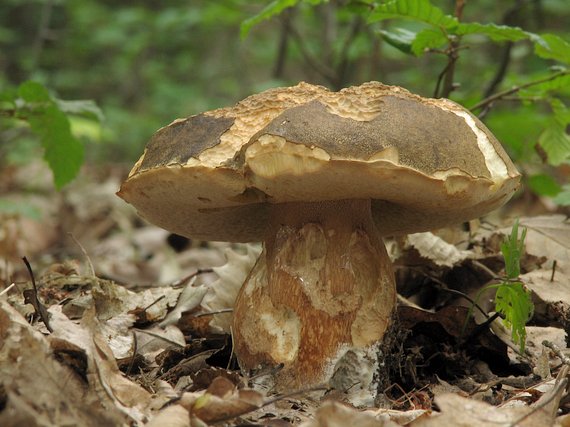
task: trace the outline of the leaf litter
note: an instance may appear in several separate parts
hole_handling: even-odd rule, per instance
[[[263,376],[272,372],[260,372],[261,381],[239,372],[231,348],[231,310],[236,294],[260,251],[259,245],[236,245],[179,240],[145,223],[112,196],[122,172],[112,171],[90,181],[78,181],[57,196],[46,190],[44,200],[37,202],[39,191],[32,196],[48,218],[36,218],[16,213],[1,213],[0,257],[0,426],[102,425],[179,426],[236,425],[325,427],[330,426],[438,426],[457,425],[544,426],[569,424],[568,374],[569,368],[570,294],[568,272],[570,265],[570,224],[564,215],[546,215],[519,219],[519,234],[524,227],[527,231],[519,278],[523,290],[529,292],[536,309],[525,328],[526,348],[522,353],[495,307],[494,289],[481,290],[505,276],[501,244],[512,231],[509,223],[502,227],[471,223],[469,231],[460,227],[414,235],[387,242],[395,266],[399,295],[398,319],[400,332],[392,347],[393,354],[386,367],[390,383],[379,392],[374,408],[356,408],[348,403],[347,394],[337,390],[295,390],[280,396],[263,386]],[[26,255],[37,280],[36,291],[20,258]],[[51,333],[38,312],[46,310]],[[62,231],[55,236],[52,227]]]

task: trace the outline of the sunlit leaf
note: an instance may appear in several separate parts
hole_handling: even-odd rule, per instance
[[[537,97],[535,96],[544,97],[549,96],[553,92],[559,92],[566,93],[570,94],[570,74],[562,74],[555,78],[529,87],[528,88],[524,88],[519,91],[519,96],[523,97]]]
[[[67,114],[79,115],[88,118],[90,118],[101,122],[105,119],[101,110],[93,100],[74,100],[70,101],[57,99],[55,102],[60,110]]]
[[[411,47],[412,43],[416,37],[416,33],[415,33],[404,28],[396,28],[390,31],[386,30],[380,30],[379,32],[387,43],[401,51],[407,54],[411,54],[412,52]]]
[[[546,153],[550,164],[557,166],[570,158],[570,137],[566,132],[566,128],[553,120],[550,125],[542,132],[539,138],[539,143]]]
[[[31,115],[29,121],[32,130],[39,136],[45,151],[44,157],[48,163],[53,173],[55,185],[59,189],[72,180],[77,174],[83,161],[83,146],[71,133],[69,120],[65,114],[54,105],[45,109],[42,113]]]
[[[536,56],[537,55],[546,59],[551,59],[570,64],[570,43],[558,36],[553,34],[541,34],[543,35],[531,37],[534,42]]]
[[[47,89],[41,84],[37,82],[33,81],[26,81],[19,86],[18,91],[18,95],[25,101],[29,103],[48,102],[52,100]]]
[[[520,260],[524,250],[524,242],[526,235],[526,229],[523,229],[520,240],[518,234],[518,220],[516,220],[512,228],[511,235],[507,237],[501,245],[501,251],[504,257],[506,274],[508,279],[516,279],[520,274]]]
[[[526,337],[526,331],[525,326],[532,315],[534,307],[529,292],[525,289],[523,284],[515,281],[520,276],[520,261],[524,251],[524,244],[527,228],[523,228],[519,239],[518,226],[518,218],[513,225],[510,235],[506,237],[501,246],[501,251],[503,255],[505,263],[505,270],[508,281],[504,281],[498,285],[495,297],[495,310],[503,315],[505,325],[511,329],[513,341],[519,345],[522,352],[524,352]]]
[[[570,184],[567,184],[563,186],[561,191],[553,198],[553,201],[559,205],[564,206],[570,206]]]
[[[539,174],[528,177],[527,184],[530,189],[534,192],[540,195],[551,197],[553,197],[559,194],[561,190],[560,186],[552,176],[544,174]]]
[[[460,35],[479,34],[484,35],[490,38],[494,41],[500,42],[501,41],[517,41],[525,39],[529,37],[528,33],[517,27],[512,27],[504,25],[473,23],[460,23],[455,30],[455,34]]]
[[[257,14],[243,21],[240,27],[240,35],[243,39],[247,36],[252,27],[262,22],[282,13],[286,9],[293,7],[304,0],[274,0]],[[327,0],[305,0],[303,1],[314,6],[329,1]]]
[[[393,0],[376,6],[369,18],[369,22],[376,22],[388,19],[396,18],[411,19],[432,25],[445,28],[451,28],[457,26],[458,22],[456,18],[450,15],[446,15],[441,9],[431,4],[429,0]]]
[[[524,352],[526,339],[526,332],[525,325],[531,317],[533,312],[533,306],[530,294],[524,287],[522,283],[518,282],[514,283],[506,283],[498,288],[495,297],[495,308],[497,312],[504,315],[504,324],[512,330],[512,338],[515,343],[519,345],[522,353]]]
[[[570,122],[570,110],[558,99],[554,98],[549,101],[554,114],[548,125],[541,134],[539,138],[539,144],[546,153],[550,164],[557,166],[570,159],[570,136],[567,132],[567,126]]]
[[[419,56],[424,53],[426,49],[432,49],[440,47],[446,43],[448,39],[444,32],[438,29],[430,28],[426,28],[421,31],[417,33],[416,37],[412,44],[412,51],[414,55]]]

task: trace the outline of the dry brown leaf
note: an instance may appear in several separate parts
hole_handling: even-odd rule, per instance
[[[559,267],[566,267],[570,268],[570,221],[563,215],[550,215],[542,216],[521,218],[519,230],[522,227],[527,228],[527,234],[525,242],[525,249],[529,254],[537,256],[544,256],[551,261],[556,260]],[[504,230],[507,234],[511,231]]]
[[[408,244],[416,249],[422,257],[430,260],[438,266],[442,266],[451,267],[467,258],[471,255],[471,252],[459,250],[456,246],[446,242],[446,241],[430,232],[425,232],[407,235]]]
[[[399,427],[399,425],[389,419],[388,415],[377,412],[376,416],[370,411],[360,411],[335,401],[325,401],[315,414],[314,418],[301,424],[300,427],[345,427],[349,426],[368,427]]]
[[[568,369],[563,369],[551,390],[543,394],[539,400],[529,407],[521,406],[496,407],[484,402],[464,397],[451,393],[436,396],[435,401],[441,412],[428,417],[421,418],[411,423],[410,426],[417,427],[445,427],[449,426],[460,427],[470,427],[474,426],[483,427],[513,426],[522,427],[551,427],[555,425],[555,419],[560,400],[564,394],[568,382],[567,377]]]
[[[75,368],[65,363],[59,363],[54,356],[46,338],[32,328],[18,312],[5,302],[0,301],[0,382],[4,387],[7,398],[5,408],[0,413],[0,426],[40,426],[79,425],[83,426],[124,425],[128,424],[128,417],[114,406],[105,406]]]
[[[119,370],[113,353],[102,333],[103,329],[95,315],[95,310],[92,308],[86,311],[80,325],[75,324],[64,316],[59,306],[51,306],[50,311],[54,331],[53,337],[70,342],[85,351],[88,363],[87,376],[90,392],[95,393],[103,406],[120,411],[131,419],[140,422],[144,420],[150,404],[150,394],[140,386],[125,378]]]
[[[163,327],[175,324],[179,321],[183,313],[193,310],[200,305],[208,290],[206,286],[202,285],[198,286],[193,286],[193,281],[190,281],[185,287],[179,297],[175,307],[164,319],[159,325]]]
[[[184,393],[181,399],[180,404],[189,410],[192,416],[196,417],[206,423],[215,423],[234,418],[254,411],[261,407],[263,403],[263,397],[259,392],[248,389],[244,389],[238,390],[232,382],[226,378],[222,377],[216,377],[206,391],[191,393]]]
[[[233,308],[238,293],[247,276],[252,269],[260,253],[261,249],[260,245],[253,245],[242,245],[245,249],[245,254],[229,248],[224,252],[227,261],[223,266],[214,268],[214,272],[218,275],[218,279],[208,286],[208,292],[205,296],[202,305],[203,309],[207,312]],[[210,322],[210,325],[213,331],[229,333],[232,320],[232,313],[225,314],[216,314]]]
[[[190,427],[191,425],[189,411],[180,405],[170,405],[161,410],[153,416],[149,422],[144,427]]]

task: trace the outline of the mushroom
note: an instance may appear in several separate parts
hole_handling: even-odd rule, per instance
[[[117,195],[138,208],[138,213],[154,224],[190,238],[238,242],[263,241],[263,252],[243,285],[235,303],[233,323],[235,354],[243,370],[279,366],[273,379],[277,388],[306,387],[326,382],[344,390],[355,385],[361,390],[374,392],[376,374],[383,362],[381,345],[390,331],[396,302],[394,274],[381,237],[429,230],[478,217],[504,204],[517,189],[520,176],[496,138],[475,116],[451,100],[422,98],[399,87],[372,82],[334,92],[304,82],[292,87],[272,89],[249,97],[232,106],[177,120],[156,132]]]

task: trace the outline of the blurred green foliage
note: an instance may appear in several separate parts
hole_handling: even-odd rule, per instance
[[[49,88],[52,99],[93,99],[105,114],[100,131],[94,121],[68,113],[72,135],[84,142],[87,161],[134,161],[153,132],[175,118],[234,103],[245,96],[272,86],[294,84],[302,80],[336,89],[370,80],[399,85],[424,96],[446,96],[475,110],[507,148],[535,192],[555,197],[558,202],[570,205],[570,189],[565,184],[564,167],[570,160],[569,114],[570,76],[566,73],[570,57],[570,5],[567,0],[480,0],[476,2],[456,0],[215,0],[122,1],[4,0],[0,8],[0,93],[13,92],[22,82],[33,80]],[[34,154],[34,140],[13,129],[13,117],[0,116],[0,163]],[[491,102],[492,97],[514,87],[522,88]],[[36,150],[43,147],[38,139]]]

